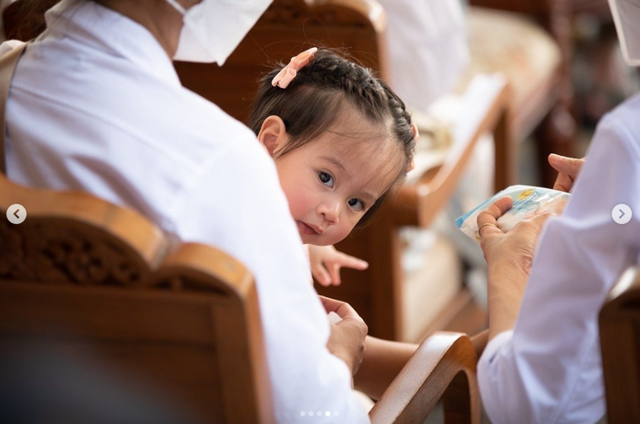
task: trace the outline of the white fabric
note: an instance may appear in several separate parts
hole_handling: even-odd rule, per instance
[[[628,65],[633,66],[640,66],[640,27],[637,22],[640,22],[640,0],[609,0],[609,2],[617,32],[623,56]]]
[[[478,364],[478,374],[481,396],[488,415],[494,424],[509,423],[594,423],[605,414],[605,404],[598,333],[598,313],[608,293],[626,268],[640,262],[640,95],[636,95],[602,119],[594,136],[587,161],[575,185],[572,196],[562,216],[550,219],[541,237],[517,322],[512,332],[502,333],[489,343]],[[612,220],[612,208],[621,203],[629,205],[633,214],[631,221],[622,226]]]
[[[246,35],[270,4],[272,0],[203,0],[186,10],[175,0],[167,0],[177,11],[183,15],[183,26],[181,30],[178,46],[173,59],[191,62],[216,63],[223,65],[225,61]]]
[[[426,111],[430,104],[441,96],[451,91],[460,78],[469,61],[469,54],[466,37],[466,25],[460,0],[428,0],[424,1],[406,0],[379,0],[387,14],[388,22],[386,33],[387,53],[390,60],[391,85],[399,96],[414,109]]]
[[[182,87],[167,55],[152,35],[139,24],[91,1],[65,1],[47,14],[49,29],[27,49],[17,67],[7,107],[8,177],[27,186],[89,191],[112,202],[134,208],[182,240],[202,242],[219,247],[246,264],[256,279],[274,392],[277,423],[299,423],[302,411],[307,413],[304,422],[327,422],[326,415],[316,418],[318,411],[338,413],[342,422],[361,423],[370,422],[351,388],[351,380],[347,366],[325,348],[329,333],[328,319],[311,285],[308,261],[278,182],[275,165],[250,130],[207,101]]]

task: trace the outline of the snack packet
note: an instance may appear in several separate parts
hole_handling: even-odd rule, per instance
[[[485,210],[498,199],[502,197],[509,196],[513,199],[513,207],[497,220],[498,228],[506,232],[515,226],[518,222],[544,213],[559,214],[563,211],[566,204],[570,197],[570,193],[545,188],[523,185],[515,185],[507,188],[496,194],[486,201],[462,216],[455,221],[459,229],[468,236],[479,241],[480,239],[478,232],[477,218],[480,213]]]

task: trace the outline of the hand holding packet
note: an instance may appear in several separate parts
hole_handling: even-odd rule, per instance
[[[523,185],[515,185],[507,188],[496,194],[486,201],[473,209],[456,220],[456,224],[461,231],[470,237],[478,241],[480,240],[478,232],[477,218],[479,214],[485,210],[498,199],[509,195],[513,200],[513,207],[497,220],[498,228],[506,232],[515,226],[519,222],[544,213],[558,214],[562,213],[566,204],[570,197],[569,193],[556,190],[539,187]]]

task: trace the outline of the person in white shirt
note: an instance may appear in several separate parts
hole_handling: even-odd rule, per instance
[[[504,235],[495,225],[497,218],[512,205],[508,199],[501,199],[478,218],[483,248],[489,271],[489,342],[478,364],[479,391],[487,414],[493,423],[593,423],[602,418],[606,411],[598,333],[598,313],[606,297],[625,269],[640,262],[640,106],[640,95],[635,95],[603,118],[596,131],[586,161],[573,187],[573,194],[562,216],[549,218],[536,245],[536,235],[545,220],[525,222]],[[640,35],[637,31],[640,9],[636,0],[609,0],[625,57],[631,65],[640,66]],[[612,217],[622,203],[631,209],[628,223],[617,224]],[[569,189],[573,180],[565,177],[561,184]],[[581,164],[576,162],[573,177]]]
[[[279,423],[299,422],[304,411],[306,422],[327,421],[327,415],[318,416],[317,411],[328,412],[341,422],[362,423],[370,422],[351,388],[352,376],[363,354],[366,325],[350,307],[326,299],[324,306],[309,283],[309,266],[295,223],[290,217],[287,201],[279,185],[277,170],[271,158],[249,129],[206,100],[182,87],[172,64],[172,59],[223,63],[271,1],[267,0],[220,1],[212,0],[64,0],[46,13],[47,30],[27,47],[15,70],[6,110],[7,176],[17,183],[31,187],[84,190],[117,204],[136,209],[181,241],[200,242],[216,246],[243,262],[255,276],[273,386],[275,419]],[[325,313],[334,309],[345,320],[330,326]]]

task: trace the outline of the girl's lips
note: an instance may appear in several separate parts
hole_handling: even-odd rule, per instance
[[[305,223],[300,221],[296,221],[297,226],[299,231],[300,232],[306,235],[320,235],[321,233],[315,228]]]

